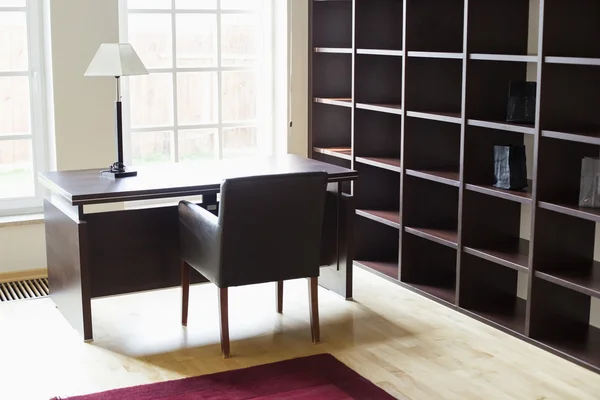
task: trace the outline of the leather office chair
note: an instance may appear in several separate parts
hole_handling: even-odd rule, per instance
[[[310,172],[228,179],[222,183],[220,209],[218,217],[199,206],[187,201],[181,201],[178,206],[180,226],[182,290],[182,325],[187,326],[190,273],[191,266],[219,288],[222,354],[226,359],[230,354],[228,319],[228,287],[271,282],[276,282],[277,310],[281,314],[283,303],[283,280],[309,278],[309,300],[312,339],[314,343],[320,342],[317,287],[319,272],[321,232],[325,203],[327,176],[325,172]]]

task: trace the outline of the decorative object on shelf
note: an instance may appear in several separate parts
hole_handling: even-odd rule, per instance
[[[147,70],[130,43],[102,43],[84,74],[86,76],[108,76],[116,78],[117,92],[115,115],[115,131],[117,151],[117,161],[112,164],[109,169],[101,172],[109,172],[116,178],[122,178],[137,175],[137,171],[125,166],[123,159],[122,111],[121,96],[120,77],[125,76],[149,74]]]
[[[586,157],[582,159],[580,184],[579,203],[579,207],[600,208],[600,192],[599,194],[600,187],[599,183],[600,177],[600,158]]]
[[[510,81],[509,88],[507,114],[506,122],[533,124],[535,123],[536,101],[536,94],[537,86],[536,82],[514,81]]]
[[[502,189],[519,190],[523,189],[527,187],[527,176],[526,153],[524,145],[496,145],[494,148],[494,172],[496,181],[494,186]]]

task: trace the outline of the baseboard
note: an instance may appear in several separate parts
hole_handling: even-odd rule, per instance
[[[8,272],[0,273],[0,283],[35,279],[46,278],[48,275],[47,268],[42,268],[38,269],[35,269],[19,271]]]

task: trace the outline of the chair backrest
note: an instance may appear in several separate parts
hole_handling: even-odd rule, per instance
[[[222,229],[221,256],[221,271],[220,278],[222,286],[236,286],[305,277],[316,277],[319,273],[319,266],[321,235],[328,175],[324,172],[310,172],[228,179],[221,185],[221,197],[219,215],[219,224]]]

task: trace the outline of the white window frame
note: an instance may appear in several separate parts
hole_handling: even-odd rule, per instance
[[[221,41],[220,18],[217,23],[217,55],[218,63],[216,67],[178,67],[174,66],[167,68],[148,68],[150,73],[158,73],[165,72],[173,74],[173,98],[174,122],[172,126],[161,126],[145,128],[131,128],[130,112],[129,81],[125,79],[122,86],[122,93],[124,104],[123,127],[124,160],[127,165],[132,165],[132,154],[131,135],[136,132],[173,131],[172,143],[172,161],[179,162],[178,131],[183,130],[212,128],[217,130],[218,149],[215,159],[223,159],[223,128],[254,126],[258,129],[257,155],[269,155],[279,152],[281,139],[275,137],[276,125],[281,126],[276,110],[281,96],[276,93],[277,78],[274,73],[275,69],[275,60],[276,42],[274,33],[276,28],[275,17],[276,2],[282,0],[262,0],[265,7],[264,19],[268,22],[264,24],[261,50],[265,52],[258,57],[261,62],[252,67],[222,67],[221,62]],[[203,72],[205,71],[217,71],[219,92],[218,122],[216,124],[184,125],[178,124],[177,117],[177,72]],[[250,124],[242,122],[230,123],[222,123],[221,80],[221,71],[244,71],[246,70],[258,70],[260,74],[260,79],[263,84],[258,87],[259,93],[259,100],[257,104],[257,118]],[[217,10],[175,9],[175,0],[171,0],[171,9],[128,9],[126,0],[120,0],[119,25],[121,42],[127,42],[127,23],[129,14],[171,14],[172,44],[172,56],[175,64],[177,50],[176,43],[176,15],[184,13],[201,14],[227,14],[256,13],[251,10],[220,10],[221,0],[217,0]],[[285,88],[287,103],[287,88]]]
[[[4,72],[0,71],[0,76],[29,76],[30,110],[30,125],[31,133],[27,135],[12,135],[0,136],[0,140],[32,139],[33,157],[34,195],[29,197],[11,198],[2,198],[0,193],[0,216],[22,214],[37,213],[42,211],[43,205],[44,190],[38,182],[38,174],[48,170],[46,148],[47,113],[46,104],[46,84],[44,64],[45,56],[44,40],[43,7],[42,0],[26,0],[26,7],[0,7],[0,12],[11,11],[26,12],[28,41],[28,71],[16,71]]]

